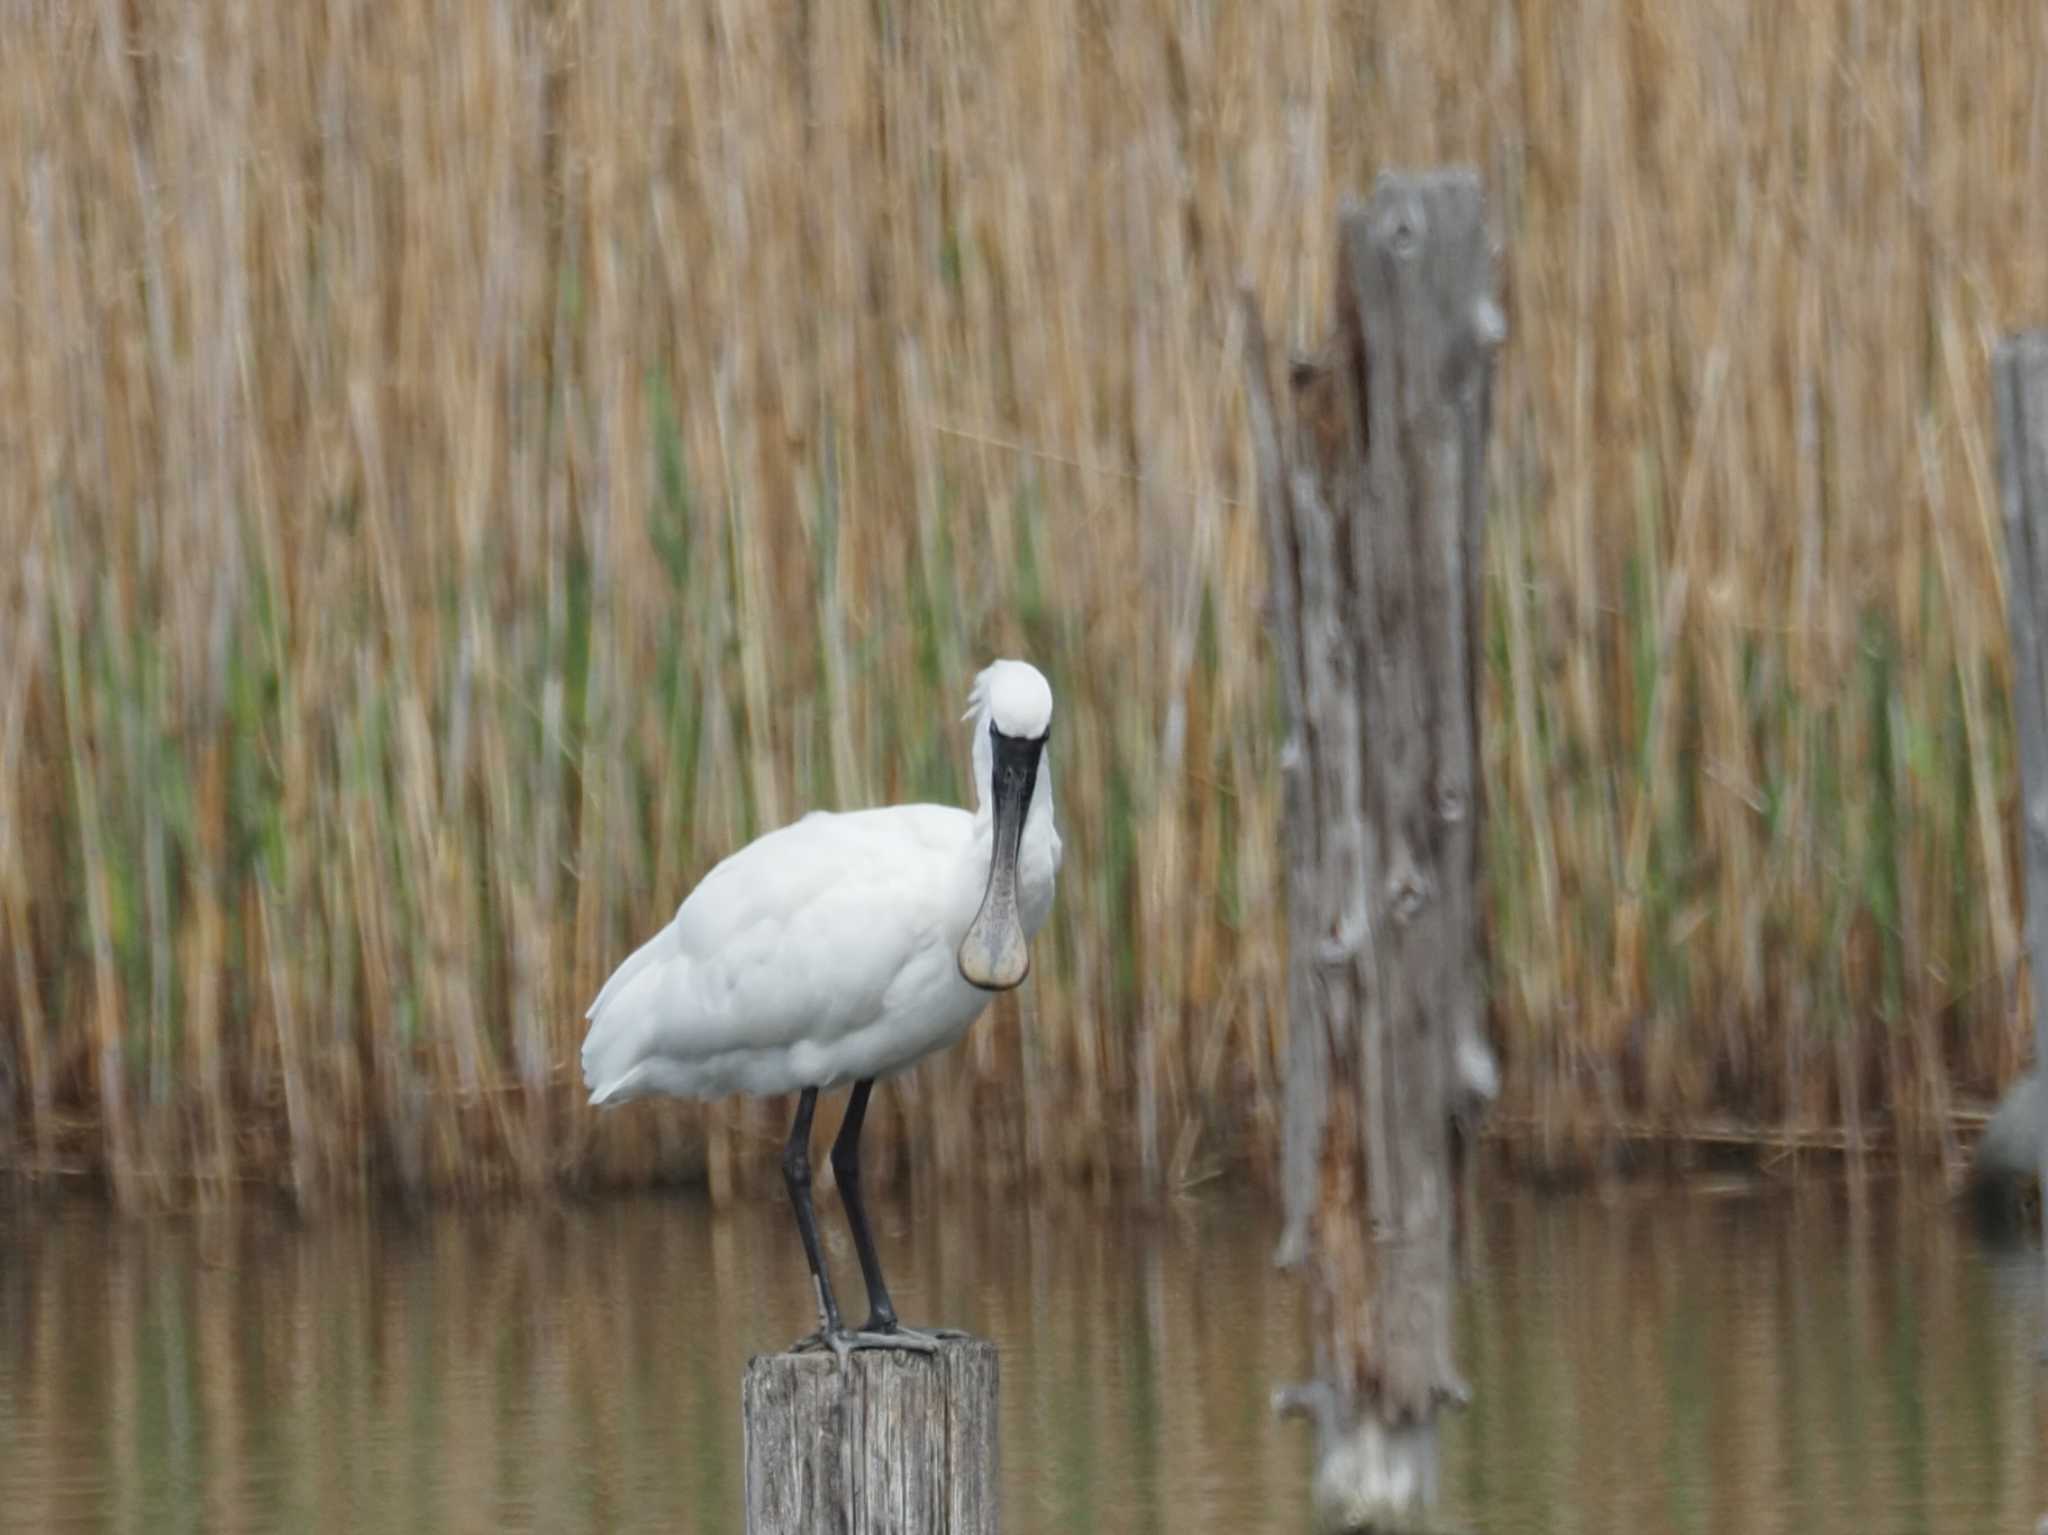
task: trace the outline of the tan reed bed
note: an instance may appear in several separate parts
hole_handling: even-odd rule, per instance
[[[1267,1155],[1281,986],[1275,709],[1229,297],[1248,275],[1281,339],[1312,341],[1326,311],[1335,203],[1386,164],[1466,159],[1483,167],[1504,241],[1513,330],[1498,394],[1486,712],[1496,1017],[1529,1154],[1550,1165],[1596,1154],[1609,1126],[1718,1120],[1885,1131],[1938,1150],[1954,1100],[1988,1093],[2023,1055],[2010,737],[1986,374],[1992,336],[2048,312],[2048,118],[2034,83],[2048,27],[2040,5],[1513,3],[750,6],[732,3],[23,4],[0,9],[0,686],[0,1161],[28,1172],[101,1174],[136,1201],[278,1183],[309,1199],[379,1180],[432,1189],[705,1176],[723,1193],[766,1166],[779,1106],[585,1114],[572,1082],[580,1009],[607,970],[725,849],[810,805],[961,793],[965,680],[992,653],[1029,653],[1061,690],[1056,766],[1070,865],[1030,993],[887,1098],[875,1141],[885,1165],[950,1178],[1102,1183],[1132,1169],[1168,1185]]]

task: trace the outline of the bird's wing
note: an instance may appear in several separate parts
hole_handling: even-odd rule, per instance
[[[891,984],[927,946],[943,943],[948,899],[971,817],[942,807],[912,806],[844,815],[815,814],[761,838],[723,861],[693,890],[669,925],[620,966],[591,1008],[592,1025],[583,1050],[584,1078],[597,1098],[649,1059],[690,1064],[738,1051],[769,1051],[837,1040],[880,1016]]]

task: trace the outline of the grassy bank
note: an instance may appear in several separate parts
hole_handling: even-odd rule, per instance
[[[2048,12],[2007,2],[1939,20],[1908,4],[1283,4],[750,5],[328,4],[9,7],[0,19],[0,540],[0,1162],[106,1175],[125,1197],[281,1182],[308,1198],[374,1178],[432,1187],[698,1175],[724,1191],[770,1165],[777,1106],[584,1114],[571,1078],[581,1009],[608,970],[724,850],[812,804],[960,795],[964,685],[992,653],[1031,655],[1061,693],[1056,770],[1070,869],[1028,993],[879,1104],[877,1161],[971,1179],[1186,1178],[1270,1144],[1282,984],[1275,716],[1231,315],[1232,282],[1249,275],[1281,337],[1312,340],[1325,312],[1335,203],[1387,164],[1464,159],[1482,167],[1503,239],[1511,332],[1497,397],[1485,714],[1495,995],[1511,1118],[1541,1161],[1582,1158],[1618,1128],[1703,1121],[1887,1131],[1936,1150],[1956,1096],[1986,1094],[2023,1056],[2015,795],[1986,368],[1996,332],[2048,313],[2048,128],[2034,83]]]

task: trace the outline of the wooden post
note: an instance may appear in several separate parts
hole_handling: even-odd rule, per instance
[[[1997,347],[1993,366],[1999,441],[1999,471],[2008,549],[2008,607],[2014,666],[2013,689],[2020,752],[2027,902],[2026,928],[2036,1039],[2035,1074],[2048,1082],[2048,656],[2043,625],[2048,622],[2048,329],[2010,336]],[[2033,1125],[2044,1212],[2048,1212],[2048,1114],[2041,1114]],[[2044,1214],[2044,1313],[2048,1313],[2048,1214]]]
[[[1313,1418],[1318,1438],[1314,1499],[1323,1529],[1380,1529],[1421,1519],[1437,1496],[1437,1411],[1467,1395],[1451,1353],[1452,1119],[1493,1098],[1498,1078],[1482,1022],[1476,820],[1479,782],[1477,694],[1485,446],[1493,356],[1505,333],[1478,180],[1470,171],[1382,176],[1368,205],[1347,205],[1340,218],[1336,334],[1317,355],[1292,362],[1285,408],[1276,405],[1261,322],[1248,292],[1244,305],[1251,424],[1270,567],[1271,625],[1292,727],[1286,762],[1291,1020],[1283,1168],[1285,1223],[1278,1261],[1307,1274],[1316,1379],[1277,1393],[1276,1405]]]
[[[948,1336],[933,1355],[891,1350],[859,1350],[842,1363],[829,1353],[786,1353],[750,1359],[743,1385],[746,1535],[994,1535],[998,1528],[997,1353],[988,1340]]]

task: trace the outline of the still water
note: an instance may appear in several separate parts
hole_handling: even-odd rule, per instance
[[[645,1196],[549,1207],[330,1218],[308,1228],[265,1214],[128,1223],[79,1203],[0,1210],[0,1531],[82,1531],[731,1531],[740,1528],[738,1382],[746,1355],[807,1330],[811,1303],[799,1248],[780,1202],[718,1213],[694,1198]],[[1631,1190],[1613,1198],[1501,1195],[1478,1209],[1459,1320],[1460,1355],[1477,1397],[1446,1434],[1447,1512],[1482,1531],[2031,1531],[2048,1500],[2048,1374],[2032,1363],[2040,1316],[2038,1256],[1989,1249],[1951,1209],[1886,1189],[1855,1201],[1832,1187]],[[1266,1265],[1274,1223],[1256,1199],[1220,1194],[1183,1201],[1159,1216],[963,1199],[879,1206],[876,1219],[900,1312],[988,1333],[1002,1344],[1002,1471],[1008,1534],[1302,1531],[1307,1429],[1271,1419],[1267,1393],[1302,1360],[1300,1303]],[[851,1309],[861,1291],[835,1203],[821,1209]]]

